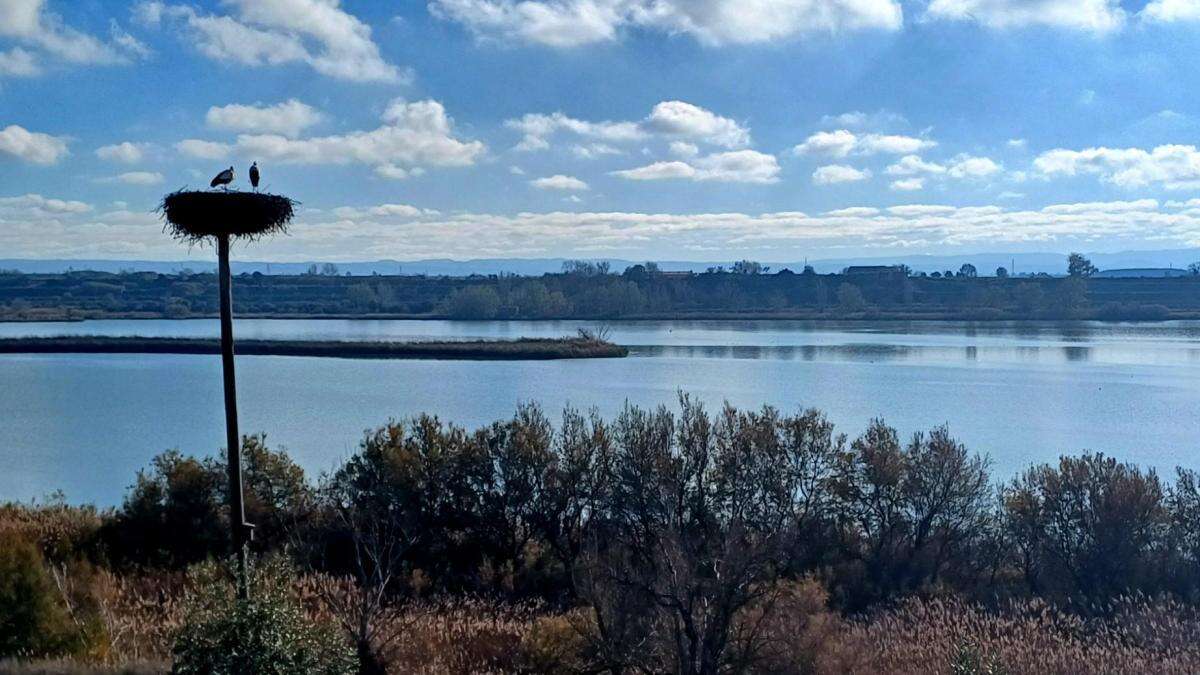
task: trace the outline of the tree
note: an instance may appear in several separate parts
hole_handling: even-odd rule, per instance
[[[568,260],[563,262],[562,267],[563,274],[574,276],[582,276],[587,277],[608,275],[610,271],[610,263],[606,261],[595,262],[583,260]]]
[[[1189,264],[1187,268],[1191,275],[1196,276],[1200,276],[1200,262],[1194,262]]]
[[[339,272],[339,269],[337,265],[332,263],[324,263],[321,268],[321,274],[327,276],[337,276]]]
[[[977,268],[972,264],[966,263],[961,266],[957,276],[965,278],[974,278],[978,276]]]
[[[865,308],[866,302],[863,293],[857,286],[847,283],[842,283],[839,287],[837,293],[837,297],[840,309],[846,312],[851,312],[860,311]]]
[[[732,273],[736,274],[753,275],[764,274],[770,271],[770,266],[765,266],[758,262],[747,260],[742,260],[734,263],[731,269]]]
[[[1069,253],[1068,262],[1068,275],[1072,277],[1092,277],[1098,270],[1089,259],[1078,253]]]
[[[498,314],[501,301],[499,295],[491,286],[470,286],[455,291],[449,298],[447,302],[447,312],[452,318],[469,319],[492,319]]]
[[[1008,278],[1009,274],[1008,270],[1002,266],[996,269],[995,276],[998,278]]]

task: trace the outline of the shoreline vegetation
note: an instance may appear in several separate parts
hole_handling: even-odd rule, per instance
[[[271,340],[243,339],[236,343],[237,355],[283,356],[366,359],[502,360],[539,360],[621,358],[628,355],[628,348],[596,337],[581,336],[558,338],[521,338],[514,340],[441,341],[415,342]],[[122,336],[57,336],[50,337],[0,338],[0,354],[220,354],[219,339]]]
[[[619,274],[592,263],[575,261],[561,273],[530,277],[504,276],[441,277],[411,276],[344,276],[331,264],[328,271],[294,276],[247,274],[237,276],[234,307],[239,318],[341,318],[494,320],[708,320],[723,319],[870,320],[1076,320],[1151,321],[1200,318],[1200,274],[1161,278],[1106,278],[1087,276],[1087,270],[1071,276],[981,276],[966,264],[960,272],[921,276],[899,267],[848,269],[840,275],[771,270],[745,260],[732,268],[699,273],[658,272],[650,265],[636,265]],[[217,282],[214,273],[139,273],[70,272],[59,274],[24,274],[0,271],[0,321],[65,321],[89,319],[196,318],[217,316]]]
[[[511,417],[469,430],[425,414],[366,431],[356,451],[321,476],[310,476],[261,434],[243,437],[247,518],[256,526],[250,602],[233,599],[223,450],[202,458],[169,450],[152,459],[115,509],[69,505],[62,496],[39,502],[0,504],[0,672],[22,674],[257,672],[260,663],[281,674],[676,673],[682,675],[812,673],[1183,673],[1200,671],[1200,474],[1183,468],[1170,478],[1097,453],[1070,454],[1011,476],[994,476],[986,456],[970,451],[943,426],[905,438],[880,419],[854,437],[842,433],[818,410],[707,408],[682,393],[677,407],[627,408],[611,418],[568,408],[556,424],[536,405],[521,405]]]

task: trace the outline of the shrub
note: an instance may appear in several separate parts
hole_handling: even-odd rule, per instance
[[[233,586],[221,566],[215,563],[201,564],[192,573],[193,590],[187,601],[187,618],[174,646],[174,673],[178,675],[240,675],[250,673],[258,675],[336,675],[354,673],[357,667],[353,652],[342,637],[328,627],[316,625],[307,619],[294,591],[294,577],[284,562],[274,559],[250,567],[250,600],[240,600],[235,597]]]
[[[46,569],[42,555],[34,543],[10,533],[0,533],[0,656],[50,656],[79,651],[84,645],[75,631],[52,578]]]

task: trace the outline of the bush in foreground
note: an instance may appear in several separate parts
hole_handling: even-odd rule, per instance
[[[356,671],[357,661],[343,638],[326,626],[317,625],[306,616],[295,593],[295,579],[286,564],[276,558],[252,567],[250,574],[251,599],[238,600],[222,566],[216,563],[200,564],[193,573],[193,593],[188,599],[187,618],[174,646],[174,674],[179,675],[347,675]]]

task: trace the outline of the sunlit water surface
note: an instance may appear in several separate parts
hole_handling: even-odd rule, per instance
[[[354,451],[365,429],[427,410],[455,423],[474,427],[509,415],[520,401],[538,401],[556,418],[562,406],[593,407],[610,416],[628,402],[640,406],[673,405],[678,391],[688,391],[711,405],[818,407],[852,437],[874,417],[883,417],[905,435],[945,423],[970,449],[990,455],[997,478],[1068,452],[1092,449],[1168,473],[1177,465],[1200,468],[1200,321],[1144,324],[1068,323],[676,321],[608,323],[611,340],[631,346],[630,359],[536,362],[390,361],[244,356],[237,360],[242,432],[266,432],[271,445],[282,445],[310,474],[329,469]],[[171,355],[22,355],[0,357],[0,499],[32,499],[61,489],[70,501],[115,504],[150,457],[169,447],[200,455],[216,452],[224,442],[218,357]],[[239,320],[235,330],[241,338],[400,340],[557,337],[597,325],[590,322],[519,322]],[[0,324],[0,337],[47,335],[217,336],[215,320]]]

